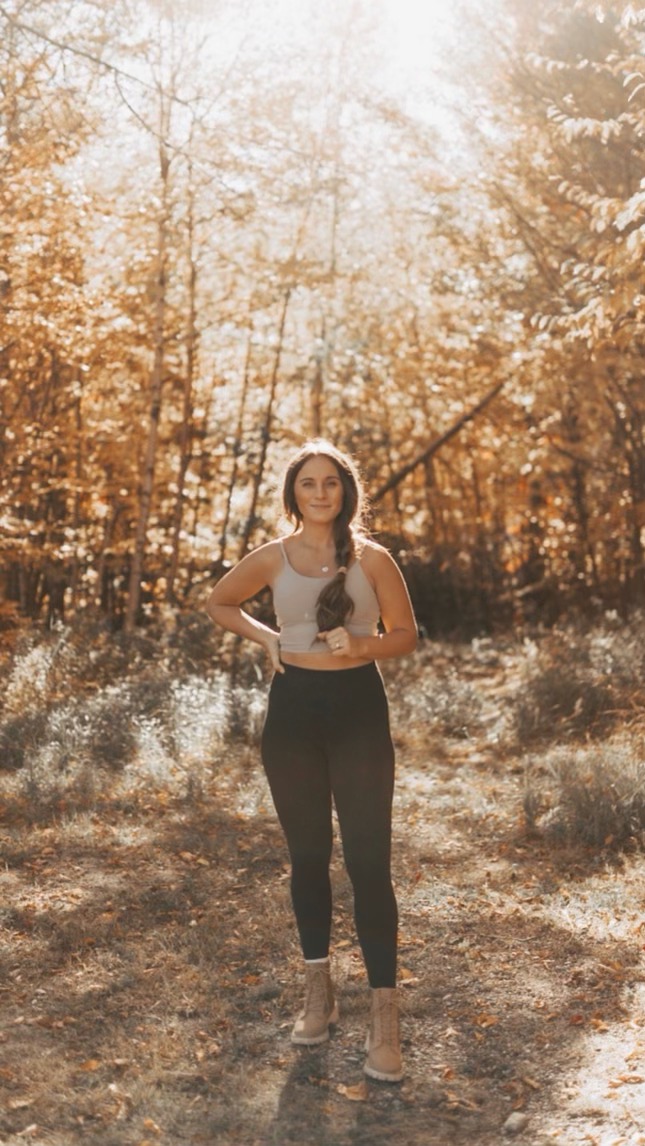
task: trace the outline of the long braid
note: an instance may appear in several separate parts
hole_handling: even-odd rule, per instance
[[[354,609],[354,602],[347,592],[345,585],[347,572],[355,551],[354,537],[345,513],[341,512],[334,524],[335,553],[338,572],[319,594],[316,607],[316,618],[319,630],[323,632],[343,625]]]

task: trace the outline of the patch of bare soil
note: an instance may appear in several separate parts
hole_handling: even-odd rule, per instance
[[[401,914],[401,986],[407,1078],[400,1086],[365,1081],[362,1073],[369,994],[353,928],[349,887],[339,858],[334,861],[335,910],[334,963],[342,1017],[329,1044],[313,1049],[291,1047],[288,1034],[301,998],[301,970],[289,905],[286,853],[251,749],[207,766],[201,788],[150,781],[148,788],[113,785],[85,811],[54,807],[35,824],[13,796],[4,802],[0,983],[3,1028],[0,1037],[0,1144],[50,1146],[213,1146],[425,1146],[429,1143],[493,1146],[510,1139],[535,1144],[645,1145],[645,1047],[643,961],[643,857],[638,853],[618,861],[581,850],[564,850],[527,835],[521,822],[523,767],[508,731],[507,704],[516,682],[513,655],[484,657],[466,649],[437,659],[431,671],[458,678],[478,719],[452,727],[398,701],[403,675],[389,677],[399,761],[395,834],[395,875]]]

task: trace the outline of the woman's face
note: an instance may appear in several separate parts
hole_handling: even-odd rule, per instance
[[[310,458],[302,465],[295,479],[294,492],[296,503],[302,520],[318,524],[331,524],[336,518],[343,507],[343,487],[339,473],[333,461],[322,454]]]

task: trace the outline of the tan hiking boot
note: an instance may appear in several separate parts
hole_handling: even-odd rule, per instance
[[[399,1082],[404,1075],[400,1044],[400,1029],[398,1001],[396,988],[378,988],[372,990],[372,1005],[371,1022],[366,1044],[368,1055],[363,1071],[370,1077],[382,1081]]]
[[[291,1042],[298,1045],[316,1045],[329,1039],[329,1025],[338,1021],[338,1011],[331,979],[329,961],[305,964],[306,980],[306,994],[304,1007],[296,1021],[291,1034]]]

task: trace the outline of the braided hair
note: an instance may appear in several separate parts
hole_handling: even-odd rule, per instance
[[[338,472],[343,492],[342,507],[333,524],[337,573],[321,590],[316,603],[316,618],[319,631],[323,632],[343,625],[354,609],[354,602],[347,592],[345,582],[348,569],[356,550],[356,541],[364,537],[363,518],[365,501],[362,484],[356,467],[351,458],[324,439],[314,439],[301,447],[288,464],[283,481],[283,504],[287,518],[298,526],[302,519],[295,496],[295,481],[302,467],[312,457],[326,457],[333,463]]]

